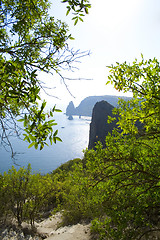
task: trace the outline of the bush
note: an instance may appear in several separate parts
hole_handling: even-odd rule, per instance
[[[21,225],[22,221],[26,220],[30,221],[31,225],[33,225],[36,217],[40,217],[40,215],[49,205],[53,204],[53,199],[56,203],[56,193],[57,190],[51,175],[48,174],[44,176],[38,173],[33,175],[31,172],[31,167],[32,166],[28,165],[27,169],[21,167],[18,171],[13,167],[6,173],[5,171],[4,175],[0,175],[0,196],[1,216],[6,216],[15,217],[17,220],[19,225]]]

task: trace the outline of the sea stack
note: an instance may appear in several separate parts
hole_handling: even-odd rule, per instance
[[[75,107],[72,101],[70,101],[69,104],[66,109],[66,115],[68,116],[75,115]]]
[[[69,115],[68,120],[73,120],[73,116],[71,115]]]
[[[90,125],[89,142],[88,149],[95,149],[96,142],[99,141],[103,144],[103,147],[105,147],[105,139],[108,133],[108,132],[112,132],[113,128],[116,127],[116,123],[115,121],[109,124],[108,122],[107,124],[108,116],[113,116],[112,111],[114,107],[106,101],[99,101],[101,102],[97,102],[94,107],[92,113],[92,119]]]

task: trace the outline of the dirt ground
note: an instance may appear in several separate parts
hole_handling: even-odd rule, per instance
[[[60,227],[58,227],[60,222],[61,222],[61,215],[62,214],[58,213],[56,215],[47,219],[39,223],[36,223],[37,233],[42,236],[43,236],[43,239],[48,240],[90,240],[90,224],[78,224],[70,226]]]

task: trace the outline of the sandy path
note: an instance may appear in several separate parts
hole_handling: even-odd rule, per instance
[[[84,224],[77,224],[72,226],[68,226],[57,228],[59,223],[61,222],[61,214],[59,213],[58,212],[55,216],[45,220],[37,224],[37,232],[41,235],[45,237],[44,239],[47,240],[90,240],[90,224],[86,225]]]

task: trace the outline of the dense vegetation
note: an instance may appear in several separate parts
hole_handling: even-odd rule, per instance
[[[51,175],[42,176],[39,174],[31,174],[30,167],[16,171],[14,168],[0,177],[0,202],[1,216],[16,216],[20,225],[23,220],[29,220],[32,224],[37,216],[45,210],[46,206],[52,208],[56,211],[63,209],[63,224],[70,224],[82,221],[92,221],[92,226],[93,238],[102,240],[113,239],[118,240],[139,239],[143,239],[144,235],[148,239],[155,234],[157,237],[160,230],[159,226],[160,216],[160,107],[160,87],[159,80],[160,66],[157,59],[145,61],[142,56],[142,62],[135,61],[131,66],[125,63],[110,67],[112,72],[109,78],[118,90],[132,91],[134,98],[127,102],[120,100],[119,107],[114,111],[119,113],[119,119],[116,130],[106,136],[106,147],[103,149],[101,143],[97,143],[96,150],[86,150],[82,160],[78,159],[69,162],[54,171]],[[141,123],[140,131],[137,127],[136,122]]]

